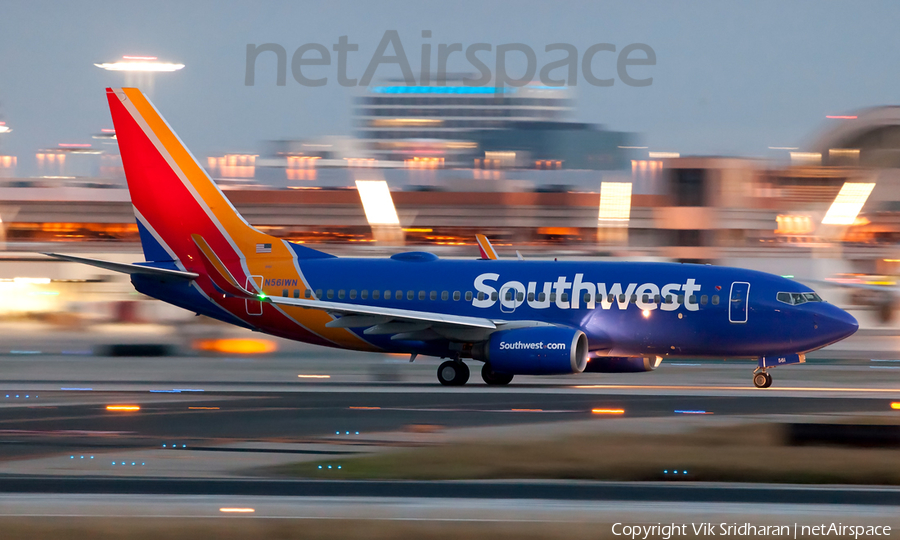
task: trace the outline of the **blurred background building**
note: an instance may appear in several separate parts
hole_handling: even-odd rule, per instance
[[[884,291],[838,297],[876,314],[873,325],[891,321],[895,280],[900,271],[900,107],[880,107],[838,117],[804,147],[784,149],[784,159],[767,160],[710,156],[682,156],[641,146],[639,135],[567,120],[576,105],[570,90],[532,85],[519,88],[467,88],[457,76],[431,86],[402,86],[391,80],[362,90],[352,100],[355,136],[326,136],[313,139],[268,141],[257,150],[198,157],[241,213],[253,224],[269,234],[339,254],[381,255],[414,246],[451,257],[475,257],[475,233],[488,234],[502,255],[518,250],[526,256],[621,257],[736,265],[817,280],[848,280],[885,285]],[[23,252],[57,251],[118,252],[127,260],[139,258],[138,237],[113,130],[105,129],[92,135],[90,143],[58,143],[35,151],[36,176],[17,177],[18,156],[0,156],[0,215],[6,258],[0,260],[0,277],[50,280],[46,275],[25,275],[17,262]],[[395,216],[390,223],[374,222],[359,182],[384,182]],[[0,152],[9,127],[0,123]],[[119,293],[131,294],[125,282]],[[111,278],[86,275],[85,280]]]

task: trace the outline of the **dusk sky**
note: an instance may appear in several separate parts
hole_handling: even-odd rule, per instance
[[[114,61],[125,55],[150,55],[187,65],[182,71],[157,75],[152,100],[198,158],[226,152],[259,151],[263,140],[351,134],[351,101],[362,90],[337,84],[337,55],[332,51],[332,65],[303,68],[312,77],[329,77],[326,86],[305,88],[290,76],[290,54],[305,43],[321,43],[330,50],[342,35],[360,48],[349,56],[348,75],[360,78],[386,30],[397,30],[414,71],[418,73],[421,45],[430,42],[434,56],[438,44],[462,43],[463,49],[474,43],[525,43],[536,51],[538,68],[562,55],[543,51],[547,44],[570,43],[579,50],[579,72],[574,120],[637,133],[651,149],[685,154],[771,156],[768,146],[800,146],[830,121],[824,116],[900,102],[900,40],[896,25],[900,17],[900,4],[893,2],[697,2],[528,2],[524,1],[270,2],[203,1],[177,2],[69,2],[1,0],[0,117],[14,131],[0,135],[0,154],[19,155],[20,173],[31,173],[34,151],[62,143],[91,143],[91,134],[112,127],[103,88],[125,84],[124,75],[101,70],[93,64]],[[615,54],[599,53],[593,64],[599,77],[617,77],[613,87],[591,87],[580,74],[581,54],[595,43],[612,43],[619,50],[632,43],[647,43],[656,52],[656,65],[629,68],[636,78],[653,77],[652,85],[642,88],[627,86],[616,75]],[[276,42],[288,51],[287,85],[275,85],[274,57],[259,57],[255,86],[245,86],[246,45]],[[450,71],[474,71],[461,53],[451,57]],[[511,54],[511,76],[523,73],[525,63]],[[378,70],[375,80],[400,75],[393,66]],[[478,54],[492,67],[495,53]],[[422,30],[431,30],[432,38],[422,39]]]

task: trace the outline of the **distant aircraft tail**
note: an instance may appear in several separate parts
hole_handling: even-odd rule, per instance
[[[137,88],[111,89],[107,88],[107,95],[130,194],[134,208],[146,261],[158,262],[173,261],[203,272],[203,266],[197,259],[197,248],[191,235],[200,235],[237,277],[243,277],[251,273],[246,260],[256,256],[294,258],[317,258],[330,256],[312,249],[288,243],[257,230],[248,224],[232,205],[150,102]]]

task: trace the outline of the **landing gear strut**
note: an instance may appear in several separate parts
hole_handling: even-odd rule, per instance
[[[768,372],[764,371],[754,371],[753,381],[754,385],[758,388],[767,388],[771,386],[772,382],[772,376]]]
[[[439,382],[445,386],[462,386],[468,381],[470,373],[469,369],[463,361],[455,360],[449,360],[441,364],[438,369],[437,374]]]
[[[507,385],[513,380],[513,374],[499,373],[493,371],[489,363],[486,362],[483,367],[481,372],[484,382],[489,385]]]

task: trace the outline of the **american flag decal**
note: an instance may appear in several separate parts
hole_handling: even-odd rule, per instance
[[[266,253],[271,253],[272,246],[273,245],[269,243],[265,243],[263,244],[256,244],[256,252],[257,254]]]

